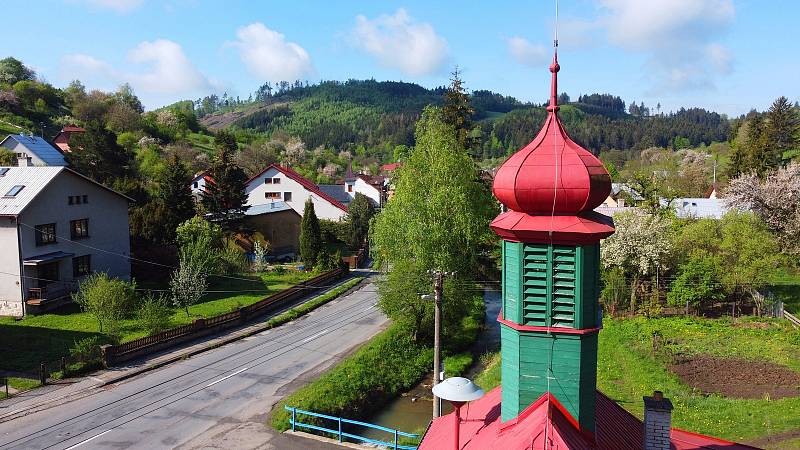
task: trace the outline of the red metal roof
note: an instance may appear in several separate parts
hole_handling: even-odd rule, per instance
[[[390,172],[395,170],[402,166],[403,164],[399,162],[395,162],[397,163],[391,163],[381,166],[381,170],[386,172]]]
[[[83,128],[74,124],[71,124],[64,126],[61,131],[62,132],[83,132],[87,131]]]
[[[293,180],[299,183],[306,189],[324,199],[336,207],[348,213],[348,210],[346,206],[328,194],[322,191],[319,186],[304,177],[290,168],[273,163],[268,166],[260,172],[247,180],[246,184],[247,184],[259,177],[269,170],[274,168]]]
[[[589,211],[600,205],[607,197],[611,189],[611,178],[599,159],[570,139],[558,116],[558,107],[556,99],[557,73],[560,67],[556,55],[550,68],[552,75],[551,98],[546,122],[534,140],[513,155],[499,168],[494,180],[493,191],[498,200],[512,210],[529,214],[575,214],[585,211]]]
[[[502,423],[500,413],[501,387],[497,387],[481,398],[461,407],[460,450],[480,450],[499,449],[503,450],[542,449],[552,450],[559,449],[637,450],[642,448],[643,436],[643,425],[641,421],[598,390],[596,401],[596,429],[595,434],[580,430],[576,421],[553,395],[545,394],[527,408],[515,419]],[[680,430],[674,428],[671,433],[671,443],[675,450],[716,449],[734,450],[755,448],[748,446]],[[418,450],[433,450],[450,449],[454,447],[455,413],[434,419]]]

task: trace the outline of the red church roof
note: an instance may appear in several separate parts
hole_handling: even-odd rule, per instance
[[[304,177],[289,167],[285,167],[274,163],[268,166],[260,172],[247,180],[246,184],[248,184],[269,170],[274,168],[293,180],[300,184],[307,190],[317,195],[343,211],[348,212],[347,207],[342,203],[320,189],[318,185]]]
[[[497,387],[478,400],[469,403],[461,408],[461,420],[459,449],[464,450],[489,450],[493,449],[508,450],[538,449],[553,450],[557,449],[638,450],[642,448],[643,438],[643,423],[598,390],[596,399],[596,434],[580,430],[576,421],[556,398],[549,394],[545,394],[527,408],[516,418],[502,424],[500,413],[501,387]],[[754,449],[748,446],[672,428],[671,443],[675,450],[686,450],[715,448],[729,450]],[[434,419],[418,450],[437,450],[454,448],[455,413]]]
[[[501,237],[512,240],[539,239],[570,241],[575,243],[597,241],[613,233],[613,225],[610,219],[592,213],[608,196],[611,190],[611,177],[597,157],[570,139],[558,116],[557,93],[557,74],[560,69],[556,54],[550,67],[552,75],[551,95],[546,122],[534,140],[511,156],[498,170],[493,182],[493,192],[497,199],[510,210],[497,217],[491,226]]]

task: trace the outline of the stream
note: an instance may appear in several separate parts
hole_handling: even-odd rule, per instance
[[[374,424],[407,432],[426,428],[432,417],[432,404],[431,387],[432,377],[430,373],[422,382],[390,403],[380,412],[366,421]],[[484,365],[479,357],[484,354],[499,350],[500,344],[500,328],[497,319],[501,309],[500,292],[494,291],[491,287],[484,291],[485,313],[485,327],[473,346],[472,351],[476,356],[475,362],[464,377],[472,379],[484,369]],[[390,441],[389,433],[378,430],[366,428],[361,428],[355,433],[372,439]],[[446,400],[442,405],[442,415],[450,413],[453,409]]]

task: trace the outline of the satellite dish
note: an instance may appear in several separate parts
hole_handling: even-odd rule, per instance
[[[444,380],[434,386],[432,390],[434,395],[442,399],[452,402],[467,402],[476,400],[480,398],[484,395],[484,391],[470,380],[462,377],[452,377]]]

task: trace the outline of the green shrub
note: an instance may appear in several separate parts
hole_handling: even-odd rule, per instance
[[[106,273],[96,273],[87,277],[80,282],[78,292],[72,295],[74,300],[82,309],[95,317],[98,322],[99,330],[111,336],[117,336],[121,320],[130,316],[134,310],[135,294],[134,296],[135,283],[115,278],[110,278]]]
[[[473,352],[463,352],[444,358],[445,377],[463,376],[472,364],[474,360]]]
[[[100,359],[100,340],[98,336],[93,336],[76,341],[74,345],[70,350],[70,356],[78,360],[78,362],[86,364]]]
[[[167,299],[163,295],[155,296],[149,293],[143,301],[137,312],[137,318],[142,328],[145,329],[148,335],[156,334],[167,329],[171,326],[171,318],[174,312],[170,307]]]

